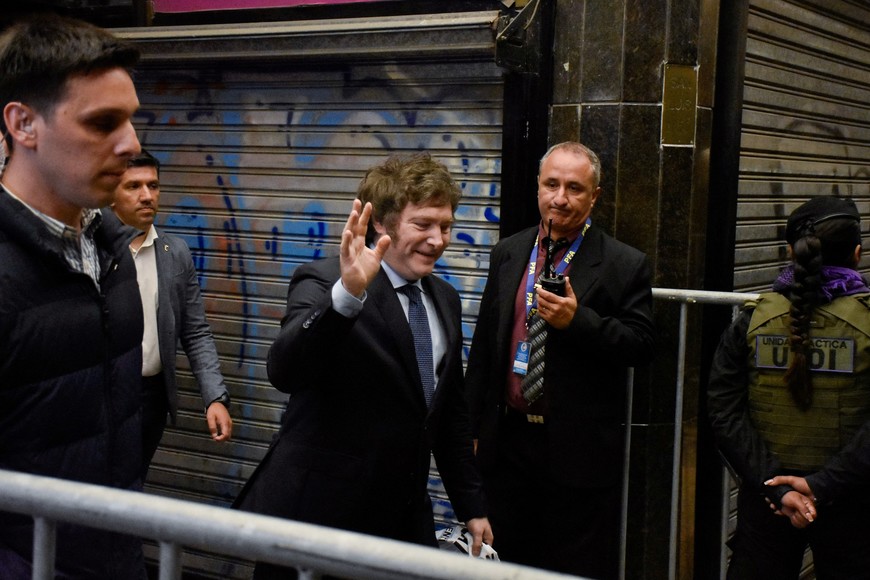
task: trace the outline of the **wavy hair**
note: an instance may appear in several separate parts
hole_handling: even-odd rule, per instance
[[[371,243],[378,237],[374,228],[374,221],[382,223],[390,234],[394,231],[400,215],[408,203],[419,205],[449,205],[454,213],[461,198],[461,189],[451,176],[445,165],[435,160],[426,151],[409,155],[394,155],[382,163],[369,169],[359,185],[356,196],[363,203],[372,202],[372,219],[369,223],[366,238],[367,243]]]

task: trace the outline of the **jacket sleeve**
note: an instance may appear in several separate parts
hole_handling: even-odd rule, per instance
[[[825,503],[838,500],[843,496],[865,489],[870,485],[870,422],[867,422],[857,433],[846,447],[829,461],[822,470],[805,478],[813,493],[820,502]]]
[[[781,472],[779,462],[753,424],[750,416],[748,400],[748,362],[749,350],[746,338],[752,310],[744,309],[723,334],[713,359],[707,390],[707,400],[709,419],[719,450],[743,487],[766,493],[777,502],[790,488],[784,486],[780,489],[765,487],[763,481]]]
[[[295,271],[288,288],[286,313],[282,320],[278,335],[270,348],[267,359],[267,373],[270,381],[275,388],[286,393],[292,393],[293,389],[314,387],[321,382],[317,374],[337,363],[333,355],[336,342],[346,335],[357,319],[344,317],[332,308],[331,288],[339,277],[338,270],[333,277],[323,263],[318,261],[300,266]]]
[[[197,273],[188,246],[184,243],[174,246],[181,249],[179,258],[183,266],[183,278],[177,282],[184,285],[183,292],[184,303],[179,311],[181,316],[179,338],[183,349],[190,363],[192,371],[196,378],[205,407],[224,394],[228,394],[220,368],[219,359],[212,333],[206,319]]]

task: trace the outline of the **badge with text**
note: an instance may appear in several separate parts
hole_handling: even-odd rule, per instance
[[[513,364],[513,372],[519,375],[525,376],[527,374],[531,345],[528,341],[520,341],[518,344]]]
[[[855,344],[853,338],[823,337],[810,337],[810,349],[808,354],[809,366],[812,371],[825,372],[852,373],[854,369]],[[756,340],[756,368],[788,369],[791,359],[791,349],[788,336],[780,335],[757,335]]]

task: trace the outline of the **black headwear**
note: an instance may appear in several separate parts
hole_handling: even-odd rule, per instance
[[[811,199],[794,210],[787,220],[786,239],[791,246],[799,239],[808,233],[813,232],[813,228],[820,223],[834,218],[848,218],[860,222],[861,217],[855,204],[851,199],[831,196],[824,196]]]

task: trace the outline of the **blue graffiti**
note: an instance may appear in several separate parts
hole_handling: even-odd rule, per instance
[[[273,261],[277,259],[278,255],[279,242],[278,241],[278,228],[274,226],[271,229],[272,238],[265,241],[265,249],[270,252]]]
[[[323,241],[326,237],[326,224],[322,221],[317,221],[313,226],[308,228],[309,244],[316,249],[314,249],[313,258],[316,259],[321,257]]]
[[[324,249],[328,240],[327,222],[323,219],[327,214],[326,210],[322,204],[317,202],[310,202],[303,209],[303,213],[309,218],[303,221],[296,219],[286,219],[284,227],[284,235],[291,239],[295,237],[305,237],[307,241],[295,248],[305,258],[311,260],[324,257]]]
[[[475,244],[474,238],[470,234],[463,232],[457,232],[456,235],[457,240],[473,245]]]
[[[239,344],[239,356],[237,365],[238,369],[244,364],[246,357],[246,345],[249,334],[250,302],[251,298],[249,293],[247,277],[244,264],[244,253],[242,249],[240,231],[236,218],[232,200],[226,187],[222,175],[217,175],[217,183],[223,194],[223,200],[229,214],[229,219],[224,221],[224,229],[227,235],[227,274],[232,276],[234,256],[237,264],[241,288],[241,295],[243,315],[242,320],[242,335]],[[210,167],[214,165],[214,158],[210,155],[206,155],[206,164]]]

